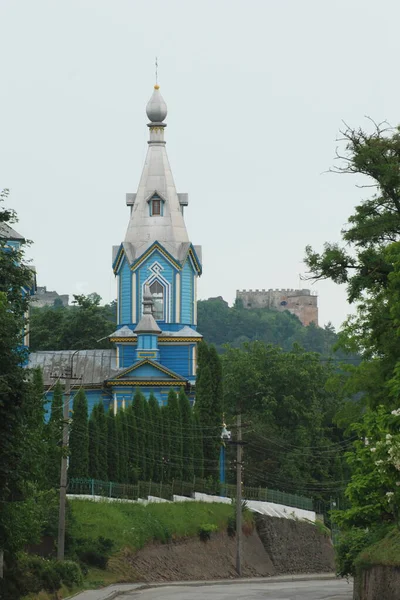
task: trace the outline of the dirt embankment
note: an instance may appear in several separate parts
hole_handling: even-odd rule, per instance
[[[197,538],[181,539],[164,545],[156,544],[148,545],[133,555],[128,549],[109,561],[109,569],[119,573],[122,579],[157,582],[184,580],[201,580],[225,578],[233,578],[237,576],[235,567],[236,541],[225,533],[212,534],[212,539],[204,543]],[[321,534],[314,525],[290,520],[256,516],[256,530],[243,536],[242,557],[242,572],[244,577],[263,577],[287,573],[334,572],[334,555],[330,540]]]
[[[368,569],[362,570],[355,580],[354,585],[354,600],[374,600],[378,599],[387,600],[400,600],[400,568],[396,567],[382,566],[378,565]]]

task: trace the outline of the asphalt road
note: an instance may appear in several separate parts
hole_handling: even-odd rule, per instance
[[[122,600],[254,600],[352,600],[352,586],[343,580],[328,580],[326,581],[300,581],[296,582],[260,583],[216,584],[204,586],[167,586],[145,590],[125,596],[118,596]]]

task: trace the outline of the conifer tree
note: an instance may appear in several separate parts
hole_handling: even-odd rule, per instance
[[[96,479],[100,479],[99,474],[99,457],[100,435],[98,424],[97,413],[98,407],[94,405],[89,421],[89,477]]]
[[[46,483],[45,463],[48,448],[44,424],[44,416],[45,412],[44,407],[44,390],[42,370],[37,368],[32,370],[24,403],[23,403],[20,416],[22,425],[21,432],[23,443],[22,454],[19,469],[24,479],[34,481],[42,490]]]
[[[193,480],[194,473],[193,466],[194,462],[193,460],[194,446],[193,425],[192,410],[189,401],[182,386],[179,393],[179,403],[182,426],[182,447],[183,463],[182,476],[183,480],[189,482]]]
[[[127,417],[128,443],[128,479],[129,483],[136,483],[138,480],[138,436],[134,411],[132,404],[128,407],[126,415]]]
[[[53,394],[53,398],[51,402],[50,417],[46,429],[46,437],[48,441],[48,448],[46,466],[46,477],[49,488],[54,488],[58,487],[60,482],[60,476],[62,449],[63,411],[63,387],[58,379],[54,388]]]
[[[200,423],[198,414],[195,411],[193,414],[193,439],[194,443],[193,454],[194,460],[193,460],[195,476],[200,478],[204,478],[204,465],[203,444],[203,440],[202,429]]]
[[[162,442],[161,419],[160,407],[156,398],[151,392],[148,402],[151,415],[153,434],[153,454],[154,458],[153,475],[153,480],[159,483],[162,479]]]
[[[177,394],[174,389],[171,388],[168,397],[169,430],[170,444],[170,456],[171,460],[170,465],[170,476],[171,480],[182,480],[182,423]]]
[[[145,415],[146,444],[146,481],[153,481],[154,465],[154,435],[152,418],[152,414],[147,399],[144,403]]]
[[[171,454],[170,425],[169,410],[167,405],[161,407],[160,414],[160,427],[162,434],[161,438],[162,444],[161,450],[162,452],[162,474],[161,472],[162,481],[166,482],[170,482],[171,461],[170,454]]]
[[[108,479],[107,462],[107,417],[105,412],[103,403],[101,401],[97,407],[96,414],[98,434],[99,443],[98,448],[98,476],[100,480],[105,481]]]
[[[119,481],[122,483],[128,483],[128,464],[129,460],[128,447],[128,443],[127,426],[125,410],[121,409],[117,412],[116,422],[118,431],[119,449]]]
[[[74,395],[73,406],[73,410],[72,423],[70,428],[69,445],[70,456],[69,465],[69,477],[74,478],[87,478],[89,473],[89,442],[88,419],[88,408],[86,396],[83,387]]]
[[[198,348],[198,371],[196,383],[196,398],[195,411],[197,412],[201,426],[207,434],[203,439],[204,477],[210,477],[217,478],[217,467],[219,459],[220,445],[220,435],[222,420],[222,403],[221,372],[220,360],[214,348],[208,347],[206,343],[202,342]]]
[[[146,399],[140,390],[136,390],[133,400],[133,410],[135,415],[137,431],[138,445],[138,476],[140,480],[145,480],[147,472],[146,465],[146,424],[145,405]]]
[[[107,415],[107,458],[108,480],[111,481],[118,481],[119,477],[119,455],[118,438],[116,428],[116,420],[114,415],[113,406],[111,405]]]

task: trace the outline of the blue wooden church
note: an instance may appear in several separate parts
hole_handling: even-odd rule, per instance
[[[193,402],[196,376],[197,345],[203,337],[197,332],[197,280],[202,270],[201,247],[193,245],[189,240],[184,219],[184,210],[188,203],[188,193],[177,193],[167,154],[164,136],[166,125],[167,107],[156,84],[146,108],[149,132],[148,149],[137,192],[126,194],[126,202],[131,212],[124,241],[113,249],[112,267],[117,281],[117,330],[110,335],[110,340],[115,346],[113,350],[43,351],[30,354],[30,366],[42,366],[46,385],[50,388],[54,375],[61,374],[72,365],[73,376],[81,378],[79,384],[85,388],[90,408],[101,399],[107,407],[113,405],[116,410],[130,401],[136,389],[140,388],[146,396],[153,392],[161,405],[166,403],[169,390],[183,388]]]

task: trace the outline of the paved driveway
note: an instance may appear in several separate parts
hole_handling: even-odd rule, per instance
[[[203,586],[171,586],[155,588],[119,597],[120,600],[249,600],[352,600],[352,585],[343,580],[328,580],[326,581],[308,581],[265,583],[245,583],[219,584]]]

